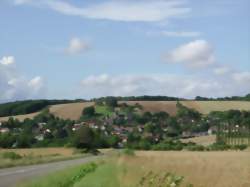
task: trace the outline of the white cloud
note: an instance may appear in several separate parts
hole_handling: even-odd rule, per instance
[[[246,71],[244,72],[240,72],[234,73],[232,74],[232,78],[236,81],[240,83],[248,83],[250,86],[250,72]]]
[[[153,32],[149,31],[151,32],[147,32],[147,35],[152,36],[159,36],[174,37],[197,37],[201,35],[201,33],[199,32],[182,31],[151,31]]]
[[[59,0],[56,1],[52,0],[14,0],[16,5],[28,4],[38,6],[44,6],[60,13],[67,15],[75,16],[79,16],[85,18],[118,21],[130,21],[153,22],[168,21],[169,19],[176,18],[184,17],[188,15],[191,10],[186,4],[186,0],[156,0],[152,1],[146,0],[135,1],[131,0],[123,1],[107,0],[103,2],[93,3],[84,7],[79,7],[71,4],[65,1]]]
[[[80,96],[89,98],[105,96],[127,96],[150,95],[163,95],[181,97],[192,98],[198,95],[202,96],[213,97],[221,97],[235,95],[243,95],[250,92],[250,87],[249,82],[240,83],[233,78],[229,76],[225,77],[208,77],[202,76],[202,77],[190,75],[185,76],[185,75],[126,75],[113,76],[105,74],[95,76],[93,75],[82,80],[80,89],[79,93],[82,95]]]
[[[74,38],[73,38],[70,40],[68,48],[66,50],[67,53],[73,55],[80,54],[86,52],[86,49],[87,51],[90,47],[88,43],[76,37]]]
[[[0,60],[0,64],[5,65],[11,65],[15,63],[15,58],[12,56],[5,56]]]
[[[201,68],[209,66],[213,64],[216,62],[213,49],[206,40],[196,40],[189,43],[182,45],[168,53],[166,57],[166,60],[171,63],[182,63],[189,67],[194,68]]]
[[[16,64],[15,63],[14,57],[10,56],[5,56],[7,57],[3,57],[0,61],[0,103],[3,102],[11,101],[16,100],[29,99],[41,97],[43,96],[45,89],[45,87],[43,79],[39,76],[34,78],[30,80],[27,80],[23,75],[19,73],[17,67],[12,65]]]

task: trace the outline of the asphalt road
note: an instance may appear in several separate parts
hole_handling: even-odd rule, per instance
[[[51,163],[43,164],[28,166],[24,166],[16,167],[12,168],[0,169],[0,187],[11,187],[15,186],[18,187],[18,185],[22,182],[30,180],[34,178],[35,177],[37,177],[48,174],[55,171],[67,168],[68,167],[88,162],[96,160],[96,159],[100,157],[95,156],[86,157],[86,158],[71,160],[63,161]]]

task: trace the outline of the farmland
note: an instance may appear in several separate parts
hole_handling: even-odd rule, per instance
[[[147,181],[151,181],[151,183],[158,177],[166,173],[172,173],[178,176],[183,176],[184,178],[181,186],[186,186],[191,183],[195,187],[203,186],[204,187],[226,187],[231,186],[236,187],[248,187],[250,183],[249,177],[250,173],[250,151],[238,152],[184,152],[173,152],[137,151],[135,156],[128,156],[124,155],[116,156],[113,155],[110,159],[103,161],[94,171],[89,173],[76,182],[73,186],[78,187],[85,187],[89,186],[93,187],[104,186],[114,187],[119,186],[123,187],[134,186],[139,186],[143,177],[146,185]],[[53,179],[53,175],[45,178],[40,179],[27,186],[32,187],[38,184],[44,184],[46,180],[46,185],[38,185],[44,187],[50,186],[53,182],[53,186],[59,186],[61,178],[56,174],[54,175],[59,179]],[[70,169],[73,171],[79,170],[79,166],[74,169]],[[67,173],[66,169],[60,174],[64,173]],[[147,173],[153,173],[150,177]]]
[[[95,103],[89,102],[83,102],[81,103],[74,103],[66,104],[52,105],[49,110],[50,110],[50,112],[56,116],[61,118],[63,119],[67,119],[76,120],[80,118],[83,108],[93,105]]]

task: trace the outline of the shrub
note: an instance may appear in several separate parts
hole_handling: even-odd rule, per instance
[[[208,147],[209,150],[214,151],[219,151],[228,150],[232,148],[231,146],[223,143],[215,143],[211,145]]]
[[[90,117],[95,115],[95,108],[92,106],[88,107],[87,107],[83,109],[82,114],[82,115],[86,115],[86,116]]]
[[[8,159],[15,160],[23,158],[22,157],[22,156],[14,152],[4,152],[2,155],[3,158]]]
[[[244,144],[240,145],[236,145],[232,147],[236,150],[241,150],[241,151],[246,149],[248,146]]]
[[[203,146],[201,145],[200,145],[190,145],[186,147],[187,150],[192,151],[203,151],[207,149]]]
[[[144,176],[141,179],[138,186],[140,187],[149,186],[156,186],[173,187],[178,187],[182,184],[184,177],[175,175],[175,174],[168,173],[156,174],[153,172],[151,171]]]

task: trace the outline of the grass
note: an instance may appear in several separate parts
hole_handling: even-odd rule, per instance
[[[109,161],[111,162],[107,162],[98,167],[95,172],[90,174],[83,178],[79,182],[74,185],[74,187],[115,187],[119,187],[120,185],[118,176],[121,171],[121,169],[116,163]]]
[[[79,154],[81,153],[75,154],[75,153],[74,149],[68,148],[36,148],[32,149],[0,149],[0,168],[14,167],[17,166],[30,165],[37,164],[46,163],[65,160],[80,158],[84,156],[84,154]]]
[[[38,179],[36,179],[28,183],[20,184],[17,185],[20,187],[20,186],[23,187],[70,187],[74,186],[74,184],[81,180],[84,177],[90,173],[95,171],[97,167],[97,164],[93,163],[90,163],[86,164],[69,168],[68,168],[65,170],[60,171]]]
[[[108,115],[112,115],[113,112],[111,108],[106,106],[102,106],[96,105],[98,106],[95,106],[96,113],[106,116]]]

